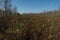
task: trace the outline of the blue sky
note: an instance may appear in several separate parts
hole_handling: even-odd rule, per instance
[[[57,9],[60,5],[60,0],[12,0],[12,4],[17,6],[17,11],[21,13],[25,13],[29,12],[27,13],[32,12],[33,13],[42,12],[46,10],[46,11],[53,10]]]

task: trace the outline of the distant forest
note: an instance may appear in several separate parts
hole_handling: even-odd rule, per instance
[[[59,10],[50,11],[39,13],[27,13],[21,14],[18,12],[17,11],[17,7],[15,6],[16,7],[12,7],[11,0],[1,0],[0,3],[0,40],[60,40],[60,10],[58,9]],[[2,6],[4,7],[1,7]]]

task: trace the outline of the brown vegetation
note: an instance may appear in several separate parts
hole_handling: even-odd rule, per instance
[[[32,14],[34,13],[28,14],[21,14],[16,12],[16,6],[15,8],[12,12],[11,9],[12,11],[11,6],[11,5],[8,0],[6,0],[4,1],[5,5],[5,8],[4,6],[5,10],[0,10],[0,40],[60,40],[60,10],[52,11],[50,11],[45,13],[43,12],[44,13],[40,13]],[[9,5],[10,6],[7,6],[7,2]],[[9,8],[8,9],[8,7],[9,7]],[[9,10],[9,11],[8,12],[8,10]],[[14,11],[14,12],[13,13],[13,11]]]

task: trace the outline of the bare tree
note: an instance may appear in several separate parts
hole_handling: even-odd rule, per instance
[[[4,2],[5,14],[3,15],[7,16],[8,14],[12,14],[8,11],[11,11],[11,0],[4,0]]]

